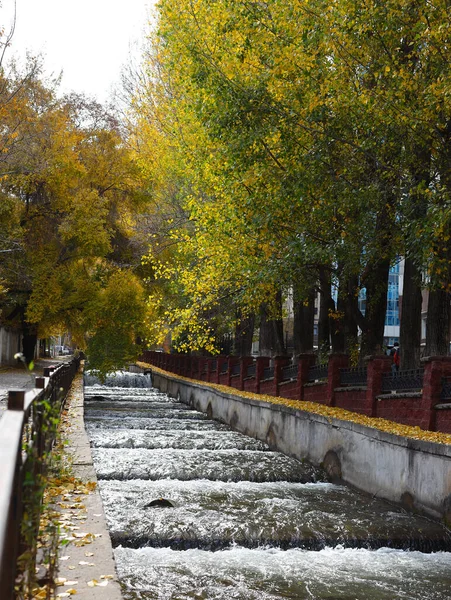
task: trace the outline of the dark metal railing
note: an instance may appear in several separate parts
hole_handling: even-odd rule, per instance
[[[298,372],[298,365],[296,364],[286,366],[282,367],[281,372],[281,381],[284,381],[297,380]]]
[[[228,361],[226,361],[222,363],[220,373],[222,375],[226,374],[228,371]]]
[[[265,367],[263,373],[263,380],[269,379],[273,379],[274,377],[274,367]]]
[[[240,363],[235,363],[232,367],[231,374],[232,376],[236,376],[240,375],[241,370],[241,366]]]
[[[394,391],[398,392],[401,391],[420,391],[423,387],[423,383],[424,369],[417,369],[413,370],[400,371],[393,373],[384,373],[382,377],[382,382],[381,389],[382,393]]]
[[[323,364],[315,365],[309,368],[308,381],[311,382],[327,379],[328,375],[328,363]]]
[[[254,363],[247,365],[246,376],[249,377],[255,377],[256,375],[256,364]]]
[[[442,386],[440,399],[443,401],[451,400],[451,377],[445,377],[443,378],[442,379]]]
[[[353,367],[355,368],[340,369],[340,385],[350,385],[352,386],[357,385],[362,385],[366,386],[367,382],[367,368],[363,367]]]
[[[69,362],[56,368],[44,368],[44,377],[37,377],[35,381],[36,388],[30,391],[20,390],[9,392],[7,409],[3,412],[0,421],[0,454],[2,465],[0,472],[0,599],[5,600],[12,600],[15,580],[17,573],[17,557],[19,553],[27,552],[32,553],[32,549],[27,547],[21,533],[23,515],[32,513],[29,503],[36,502],[36,495],[42,493],[40,475],[45,475],[46,468],[45,457],[52,446],[56,435],[56,416],[61,413],[67,393],[80,364],[80,359],[76,357]],[[27,520],[27,529],[36,536],[39,528],[39,515],[35,514],[37,519]]]

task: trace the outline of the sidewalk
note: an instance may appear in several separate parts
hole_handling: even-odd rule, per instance
[[[117,577],[112,547],[92,460],[91,449],[84,425],[84,403],[82,374],[75,378],[66,403],[67,414],[63,421],[62,428],[63,434],[68,442],[66,453],[71,457],[74,477],[86,483],[85,489],[76,489],[70,494],[65,494],[60,504],[61,516],[61,537],[70,543],[60,548],[59,555],[58,575],[60,583],[56,590],[56,598],[69,597],[76,594],[77,600],[121,600],[122,596]]]
[[[19,364],[17,367],[7,366],[0,366],[0,415],[2,410],[6,409],[7,399],[9,390],[30,389],[34,387],[34,383],[35,377],[42,375],[44,367],[56,365],[69,361],[72,357],[70,356],[61,356],[63,357],[37,359],[34,365],[33,371],[27,372],[24,366]]]

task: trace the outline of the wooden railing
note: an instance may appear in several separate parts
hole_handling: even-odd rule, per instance
[[[29,391],[21,390],[13,390],[9,392],[7,409],[0,416],[0,596],[1,600],[9,600],[13,598],[17,559],[18,554],[30,549],[25,547],[21,535],[22,515],[27,504],[37,492],[39,475],[45,474],[45,455],[51,449],[55,436],[55,429],[48,420],[48,414],[61,413],[67,393],[80,364],[79,358],[73,358],[70,362],[56,367],[44,368],[44,377],[35,378],[35,388]],[[35,527],[39,526],[38,518]],[[27,476],[26,486],[23,485]]]

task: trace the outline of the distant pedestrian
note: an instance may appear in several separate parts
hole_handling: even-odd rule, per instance
[[[400,351],[399,344],[400,343],[396,342],[395,343],[390,351],[390,355],[392,358],[392,364],[391,366],[392,374],[396,374],[399,370],[400,362]]]

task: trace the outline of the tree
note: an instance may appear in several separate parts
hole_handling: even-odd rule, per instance
[[[164,0],[160,5],[159,31],[154,35],[144,65],[147,77],[136,93],[138,115],[143,109],[152,134],[147,139],[163,143],[165,160],[182,166],[184,185],[179,188],[178,200],[190,220],[170,235],[182,241],[168,266],[184,301],[172,312],[179,332],[191,329],[188,346],[198,347],[206,342],[210,325],[205,315],[225,297],[232,297],[243,312],[256,312],[280,290],[295,288],[300,307],[308,304],[313,288],[320,289],[323,297],[322,324],[329,323],[333,350],[346,351],[356,343],[358,325],[362,333],[361,357],[382,351],[389,268],[402,256],[406,256],[409,297],[419,299],[421,272],[427,270],[432,293],[445,308],[447,301],[446,248],[438,241],[441,234],[448,240],[447,189],[447,90],[448,33],[446,7],[443,3],[371,2],[361,6],[346,0],[329,5],[318,0],[294,5],[276,0],[266,3],[197,0],[183,3]],[[405,367],[418,361],[418,303],[405,300],[405,322],[416,326],[403,329]],[[366,312],[359,311],[357,297],[365,291]]]
[[[24,354],[29,362],[33,358],[37,335],[46,336],[57,330],[71,331],[74,340],[81,348],[94,347],[99,353],[95,363],[105,368],[117,367],[132,356],[130,336],[134,330],[133,342],[134,356],[140,351],[134,337],[145,337],[146,324],[144,317],[146,304],[142,288],[133,272],[140,270],[142,242],[136,224],[148,200],[141,186],[141,173],[120,135],[116,120],[98,105],[77,97],[58,99],[53,84],[41,80],[37,71],[31,76],[6,81],[4,91],[19,89],[13,101],[4,104],[7,118],[3,134],[14,141],[3,153],[3,174],[0,191],[5,201],[2,208],[9,215],[9,223],[4,229],[4,244],[8,260],[3,263],[2,273],[7,290],[3,297],[3,320],[19,319],[22,325]],[[96,341],[107,331],[101,321],[93,319],[94,307],[103,310],[107,298],[111,298],[116,287],[124,284],[128,286],[126,297],[132,314],[138,319],[133,328],[123,312],[119,311],[127,326],[116,321],[115,352]]]

